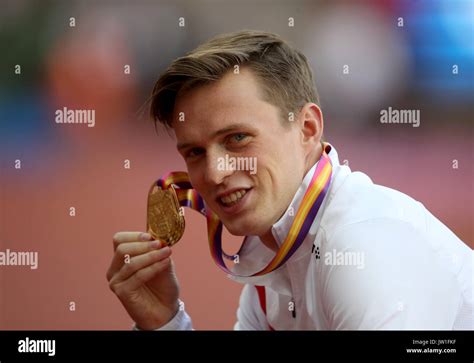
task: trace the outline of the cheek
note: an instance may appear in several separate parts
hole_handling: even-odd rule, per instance
[[[210,206],[215,201],[211,197],[211,191],[209,191],[209,185],[205,181],[205,177],[204,173],[200,171],[204,168],[199,168],[193,169],[188,169],[188,173],[191,183],[193,187],[204,199]]]
[[[187,167],[188,171],[188,175],[191,183],[194,189],[198,191],[201,195],[202,193],[204,184],[203,183],[203,174],[200,172],[198,167],[188,165]]]
[[[281,166],[277,158],[273,158],[273,154],[271,159],[267,158],[269,157],[258,159],[257,166],[257,182],[259,193],[264,199],[260,201],[266,204],[273,203],[272,200],[275,200],[275,196],[280,193],[279,186],[281,182],[284,175],[281,175]]]
[[[266,199],[266,203],[274,205],[279,204],[283,201],[286,200],[288,191],[293,189],[295,184],[295,175],[298,174],[298,165],[296,165],[293,156],[287,151],[281,154],[273,153],[271,159],[267,158],[261,160],[261,163],[258,168],[260,191]]]
[[[265,144],[265,149],[261,151],[267,156],[266,158],[278,165],[286,164],[295,157],[293,156],[297,150],[297,144],[295,139],[293,135],[285,134],[275,134],[274,137],[268,139]]]

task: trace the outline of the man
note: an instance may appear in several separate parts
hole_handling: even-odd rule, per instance
[[[322,142],[323,119],[311,71],[305,56],[275,35],[262,32],[245,31],[216,37],[185,56],[175,60],[155,84],[151,108],[154,119],[172,128],[176,134],[178,150],[186,161],[190,182],[232,234],[247,237],[238,255],[240,262],[232,266],[233,279],[244,284],[234,329],[472,329],[472,251],[420,203],[397,191],[373,184],[369,177],[340,164],[335,147]],[[121,301],[139,329],[192,329],[191,319],[180,306],[178,285],[170,255],[172,251],[143,232],[119,232],[114,237],[115,253],[107,275],[111,288]],[[235,167],[219,167],[219,162],[231,158],[256,159],[254,170],[242,170]],[[258,273],[277,256],[288,258],[281,266]],[[299,243],[291,250],[287,248],[290,239]],[[131,256],[130,263],[124,264],[124,255]],[[314,196],[310,204],[308,195]]]

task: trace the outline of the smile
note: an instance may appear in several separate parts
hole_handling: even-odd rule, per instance
[[[236,191],[229,194],[220,198],[220,200],[224,205],[229,206],[233,205],[238,203],[242,197],[246,194],[247,190],[243,189]]]
[[[220,195],[217,200],[223,211],[227,214],[234,214],[240,212],[244,207],[247,203],[248,197],[252,189],[253,188],[243,188],[241,189],[235,189],[232,191],[223,195]]]

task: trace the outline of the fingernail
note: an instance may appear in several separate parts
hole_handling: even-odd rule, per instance
[[[159,240],[155,240],[155,241],[150,242],[150,247],[153,248],[159,248],[161,246],[161,242]]]
[[[147,241],[151,239],[153,237],[148,233],[141,233],[139,237],[141,241]]]

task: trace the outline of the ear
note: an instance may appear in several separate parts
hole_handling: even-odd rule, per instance
[[[320,144],[321,138],[323,134],[323,129],[324,125],[322,111],[316,104],[312,103],[306,103],[302,108],[298,116],[298,120],[301,132],[302,144],[305,148],[308,147],[308,151],[313,149]]]

